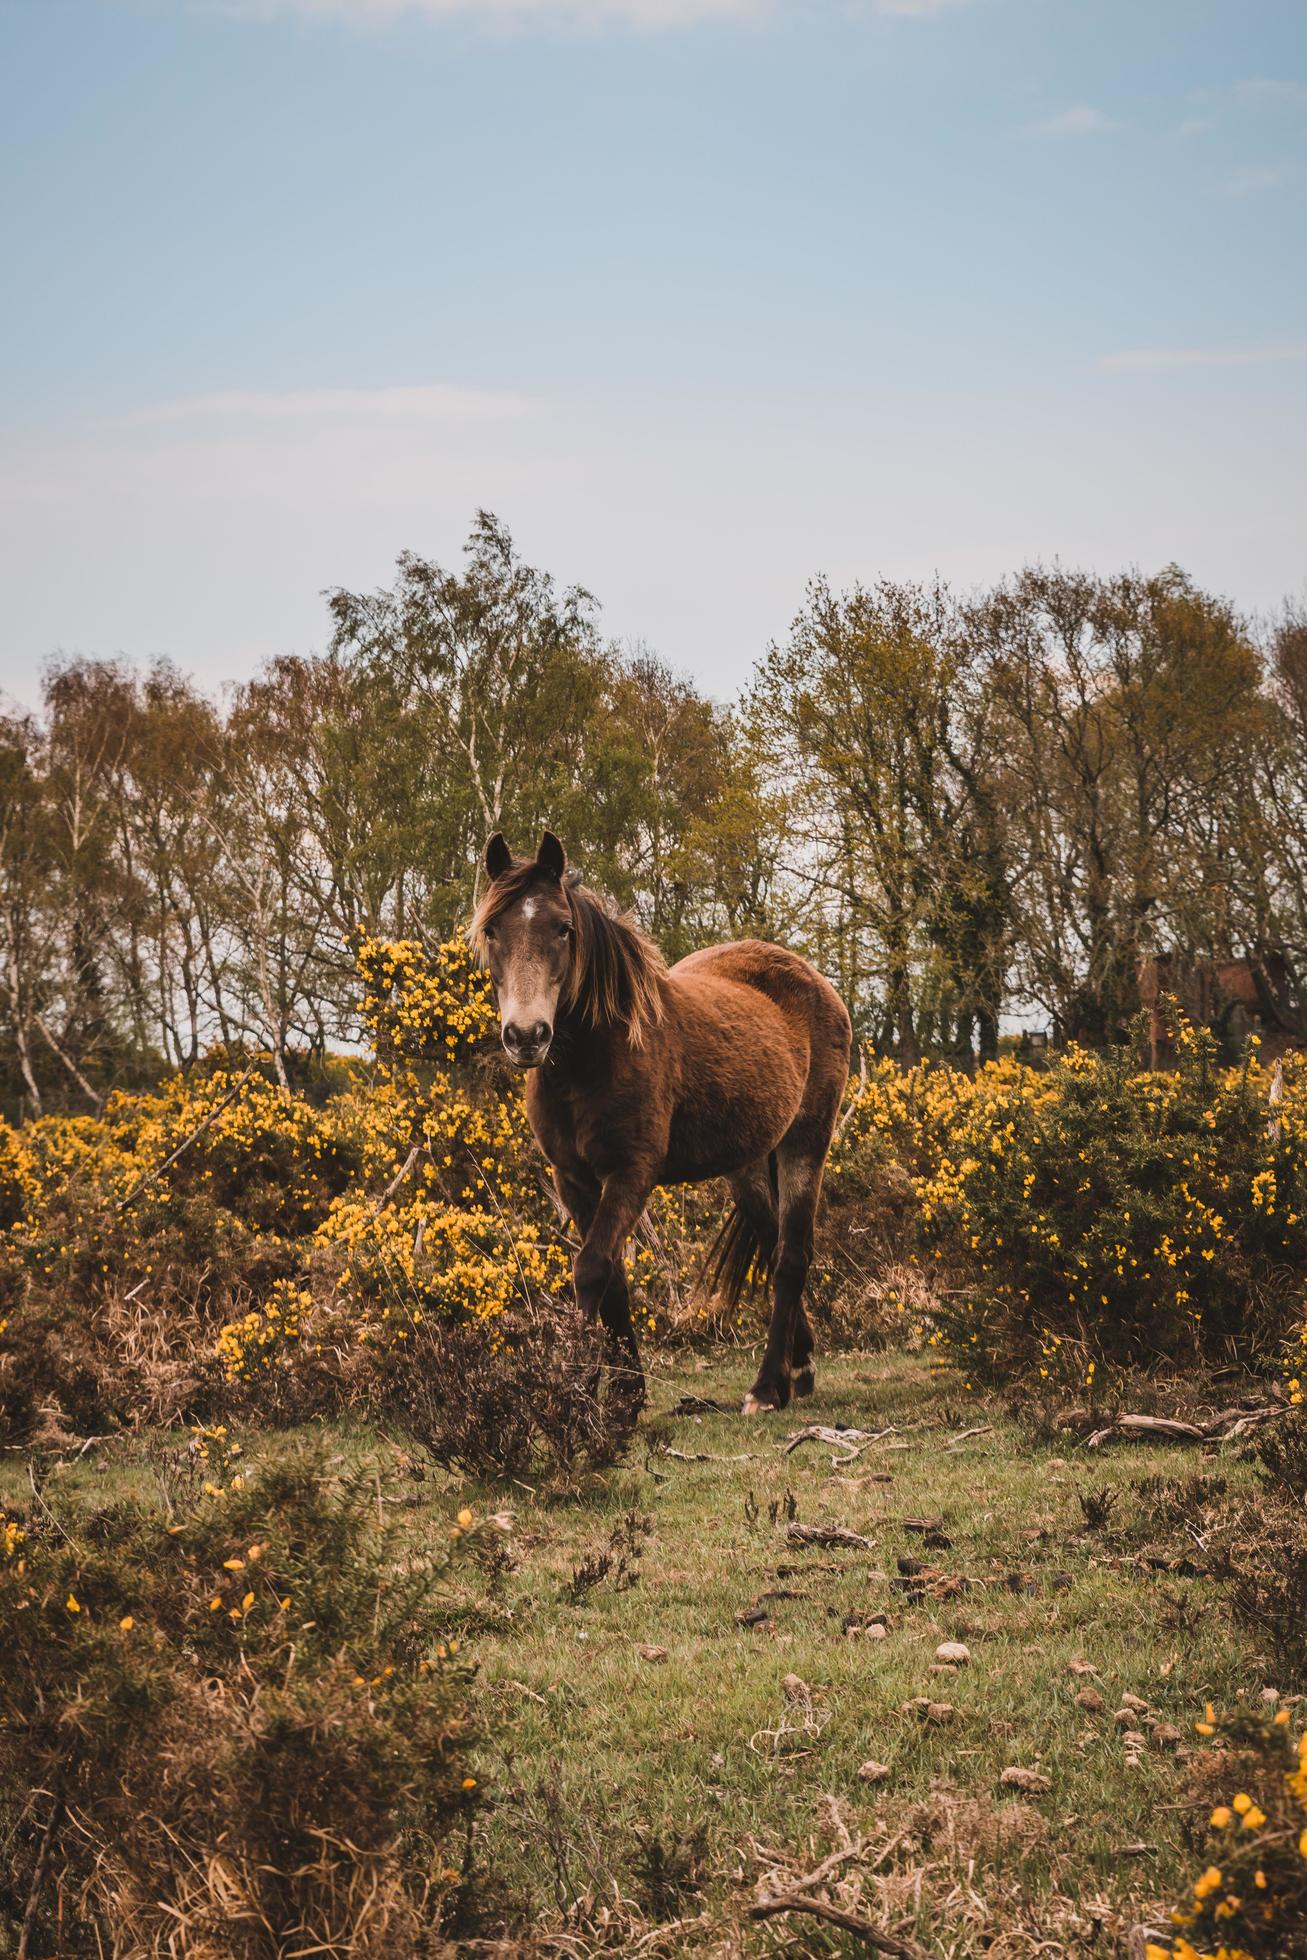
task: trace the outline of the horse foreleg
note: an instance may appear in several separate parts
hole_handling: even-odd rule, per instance
[[[649,1185],[617,1176],[606,1178],[574,1265],[574,1282],[578,1306],[586,1319],[602,1321],[619,1364],[615,1371],[623,1401],[635,1412],[644,1405],[645,1387],[631,1315],[629,1289],[624,1261],[625,1244],[648,1199]]]

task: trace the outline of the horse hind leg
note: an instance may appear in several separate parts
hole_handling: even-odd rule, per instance
[[[765,1349],[757,1380],[742,1408],[747,1415],[786,1407],[792,1396],[810,1395],[814,1385],[812,1364],[813,1334],[803,1306],[803,1293],[813,1256],[816,1214],[824,1166],[842,1082],[823,1095],[817,1106],[801,1113],[776,1149],[778,1233],[773,1282],[773,1306]]]
[[[814,1161],[810,1155],[791,1155],[783,1144],[778,1151],[779,1231],[773,1278],[773,1304],[765,1349],[755,1385],[743,1403],[743,1413],[750,1414],[783,1409],[789,1402],[794,1389],[792,1361],[804,1286],[812,1257],[816,1203],[820,1182],[820,1160]]]
[[[775,1264],[779,1237],[777,1157],[774,1151],[731,1179],[730,1185],[736,1206],[744,1216],[758,1243],[759,1253],[756,1269],[771,1274]],[[810,1395],[815,1385],[812,1364],[814,1337],[801,1301],[795,1322],[790,1359],[791,1392],[796,1399]]]
[[[791,1350],[791,1392],[795,1399],[805,1398],[815,1391],[815,1375],[812,1358],[815,1344],[812,1327],[802,1300],[800,1299],[795,1319]]]

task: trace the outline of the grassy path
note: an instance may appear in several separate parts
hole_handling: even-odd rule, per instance
[[[836,1845],[827,1799],[840,1801],[845,1825],[893,1848],[862,1897],[935,1954],[1124,1952],[1123,1932],[1147,1901],[1180,1896],[1194,1869],[1182,1842],[1174,1728],[1187,1741],[1205,1699],[1226,1703],[1263,1687],[1214,1582],[1190,1572],[1188,1531],[1203,1503],[1194,1473],[1238,1483],[1249,1471],[1230,1452],[1218,1463],[1173,1448],[1127,1447],[1090,1459],[1061,1442],[1036,1443],[1002,1412],[941,1388],[919,1357],[839,1356],[821,1368],[817,1395],[790,1416],[748,1424],[733,1413],[668,1416],[684,1394],[737,1407],[749,1376],[747,1360],[664,1362],[632,1460],[568,1500],[515,1493],[517,1566],[505,1584],[506,1623],[475,1640],[502,1728],[493,1781],[506,1796],[484,1825],[492,1865],[538,1904],[621,1899],[680,1919],[664,1951],[772,1952],[802,1928],[800,1952],[864,1950],[807,1919],[746,1928],[741,1919],[774,1850],[809,1868]],[[820,1443],[783,1453],[786,1432],[808,1421],[895,1431],[846,1465]],[[638,1583],[571,1584],[578,1566],[607,1549],[611,1534],[640,1546]],[[790,1516],[801,1525],[834,1523],[872,1539],[872,1549],[795,1547]],[[1127,1693],[1150,1705],[1129,1724],[1144,1746],[1128,1744],[1112,1718]],[[972,1657],[956,1674],[932,1671],[941,1642],[962,1641]],[[1109,1491],[1107,1527],[1087,1531],[1080,1495]],[[1048,1778],[1048,1789],[1022,1795],[999,1782],[1008,1767]],[[933,1574],[913,1593],[899,1585],[899,1558],[917,1559]],[[954,1710],[937,1720],[905,1706],[923,1696]],[[879,1612],[888,1620],[884,1637],[852,1629]],[[939,1519],[939,1537],[926,1539],[904,1519]],[[890,1771],[874,1785],[857,1773],[871,1759]],[[1076,1703],[1086,1687],[1103,1698],[1101,1714]]]

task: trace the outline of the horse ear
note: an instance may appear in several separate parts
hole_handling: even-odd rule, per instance
[[[563,845],[553,833],[547,830],[543,834],[537,854],[536,865],[548,875],[561,881],[566,869],[566,857]]]
[[[485,867],[491,878],[496,879],[503,875],[511,866],[513,861],[511,852],[502,834],[497,831],[490,838],[487,844],[485,854]]]

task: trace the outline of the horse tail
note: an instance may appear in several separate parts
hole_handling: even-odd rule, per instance
[[[764,1284],[769,1277],[775,1254],[764,1242],[739,1206],[733,1205],[723,1225],[704,1256],[700,1271],[701,1285],[706,1296],[720,1295],[732,1308],[751,1287]]]

